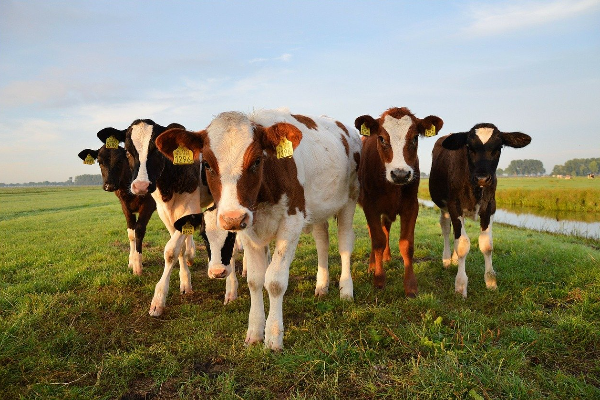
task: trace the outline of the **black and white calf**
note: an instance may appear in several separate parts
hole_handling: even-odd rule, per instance
[[[114,130],[111,134],[124,141],[132,171],[131,193],[138,195],[151,195],[156,202],[158,214],[171,236],[164,249],[165,267],[161,278],[157,284],[149,312],[153,316],[160,316],[164,310],[171,272],[178,257],[180,272],[180,293],[192,293],[189,265],[192,265],[195,254],[195,246],[192,235],[184,234],[175,228],[176,221],[185,216],[197,214],[201,214],[201,209],[210,205],[213,200],[207,186],[203,184],[200,175],[200,164],[198,160],[186,165],[176,165],[156,149],[155,138],[168,128],[184,128],[177,123],[164,127],[148,119],[137,119],[126,130],[120,131]],[[235,298],[237,294],[226,293],[226,297]]]
[[[103,129],[97,133],[98,138],[105,144],[97,150],[87,149],[82,150],[78,155],[84,161],[89,157],[98,161],[101,171],[103,182],[103,190],[110,192],[114,192],[120,202],[127,225],[127,231],[130,244],[129,266],[137,276],[142,274],[142,244],[145,234],[147,225],[153,213],[156,209],[156,203],[150,195],[138,196],[131,194],[129,187],[131,180],[131,170],[127,158],[125,149],[117,144],[116,148],[110,146],[106,148],[106,141],[110,137],[109,130]]]
[[[429,182],[429,189],[432,200],[441,210],[440,222],[444,239],[443,264],[446,268],[452,263],[458,263],[458,270],[455,282],[455,291],[467,297],[468,278],[465,271],[465,259],[470,249],[470,241],[465,230],[464,217],[465,213],[473,213],[480,218],[480,226],[479,247],[485,258],[485,282],[488,289],[496,289],[497,285],[495,272],[492,266],[492,222],[496,210],[495,193],[497,184],[496,171],[503,145],[519,149],[530,143],[531,137],[521,132],[501,132],[493,124],[483,123],[474,126],[470,131],[451,134],[438,139],[432,153],[432,164]],[[449,235],[451,222],[454,233],[454,252],[451,258]]]

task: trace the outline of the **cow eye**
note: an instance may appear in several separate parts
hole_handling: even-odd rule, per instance
[[[388,145],[383,136],[378,136],[378,139],[381,145],[385,147],[389,146]]]
[[[203,166],[206,171],[213,172],[213,171],[209,164],[205,161],[202,162]]]
[[[412,140],[412,144],[415,146],[417,145],[418,141],[418,137],[416,134]]]
[[[259,157],[253,162],[249,169],[250,171],[254,173],[257,172],[257,171],[259,167],[261,162],[261,158]]]

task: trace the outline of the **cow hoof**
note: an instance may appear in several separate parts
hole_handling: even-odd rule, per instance
[[[231,302],[236,300],[237,298],[237,294],[235,293],[226,293],[224,301],[224,305],[226,305]]]
[[[320,286],[322,287],[317,286],[315,290],[315,297],[323,297],[327,295],[328,293],[328,287],[326,286]]]
[[[449,268],[452,264],[452,260],[450,259],[443,259],[443,267],[445,268]]]
[[[275,351],[279,351],[283,350],[283,332],[278,333],[272,336],[266,336],[264,346],[269,349]]]
[[[466,275],[463,277],[457,276],[455,282],[455,290],[456,292],[461,294],[463,298],[467,298],[467,292],[468,278]]]
[[[344,287],[340,287],[340,299],[344,301],[353,301],[353,289],[352,287],[348,288]]]
[[[191,287],[181,287],[180,290],[180,294],[183,295],[189,295],[194,293]]]
[[[164,307],[159,305],[151,305],[149,312],[149,315],[155,317],[161,316],[164,310]]]
[[[496,290],[497,288],[497,283],[496,276],[495,272],[488,272],[490,273],[485,273],[484,277],[486,285],[487,288],[491,290]]]
[[[250,346],[263,341],[263,336],[254,332],[248,332],[246,337],[245,340],[245,344],[246,346]]]
[[[136,266],[132,267],[133,271],[132,271],[134,275],[141,276],[142,274],[142,267],[140,266]]]

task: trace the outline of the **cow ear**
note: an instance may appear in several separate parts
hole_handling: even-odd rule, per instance
[[[173,162],[173,151],[180,147],[185,147],[193,152],[193,157],[196,162],[198,160],[203,147],[206,131],[192,132],[179,128],[172,128],[166,130],[156,138],[155,143],[158,149]]]
[[[106,143],[106,140],[111,136],[115,137],[119,142],[125,142],[126,136],[126,130],[118,130],[114,128],[110,127],[101,130],[97,133],[97,137],[104,143]]]
[[[531,138],[529,135],[519,132],[500,132],[500,136],[504,145],[515,148],[521,148],[527,146],[531,142]]]
[[[98,151],[96,150],[89,149],[85,149],[78,153],[78,157],[83,160],[85,160],[88,156],[89,155],[95,159],[97,159],[98,153]]]
[[[418,120],[417,126],[417,130],[420,135],[424,136],[429,137],[437,135],[440,130],[442,129],[443,125],[443,120],[436,116],[431,115],[423,119]]]
[[[459,132],[461,133],[456,133],[448,135],[443,141],[442,145],[445,149],[452,150],[457,150],[465,146],[467,142],[468,132]]]
[[[290,141],[293,149],[296,149],[302,139],[302,132],[295,126],[291,124],[282,122],[283,123],[278,123],[268,127],[256,126],[255,131],[260,135],[261,145],[269,154],[275,154],[278,146],[286,139]]]
[[[379,122],[369,115],[363,115],[355,119],[355,128],[364,136],[369,136],[377,133],[379,129]]]

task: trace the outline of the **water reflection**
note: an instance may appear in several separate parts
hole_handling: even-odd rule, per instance
[[[510,225],[539,231],[543,231],[587,238],[600,239],[600,216],[595,213],[546,212],[544,212],[544,216],[533,214],[529,212],[519,212],[513,209],[497,209],[494,219],[494,221]],[[419,199],[420,204],[430,207],[436,207],[432,201]]]

